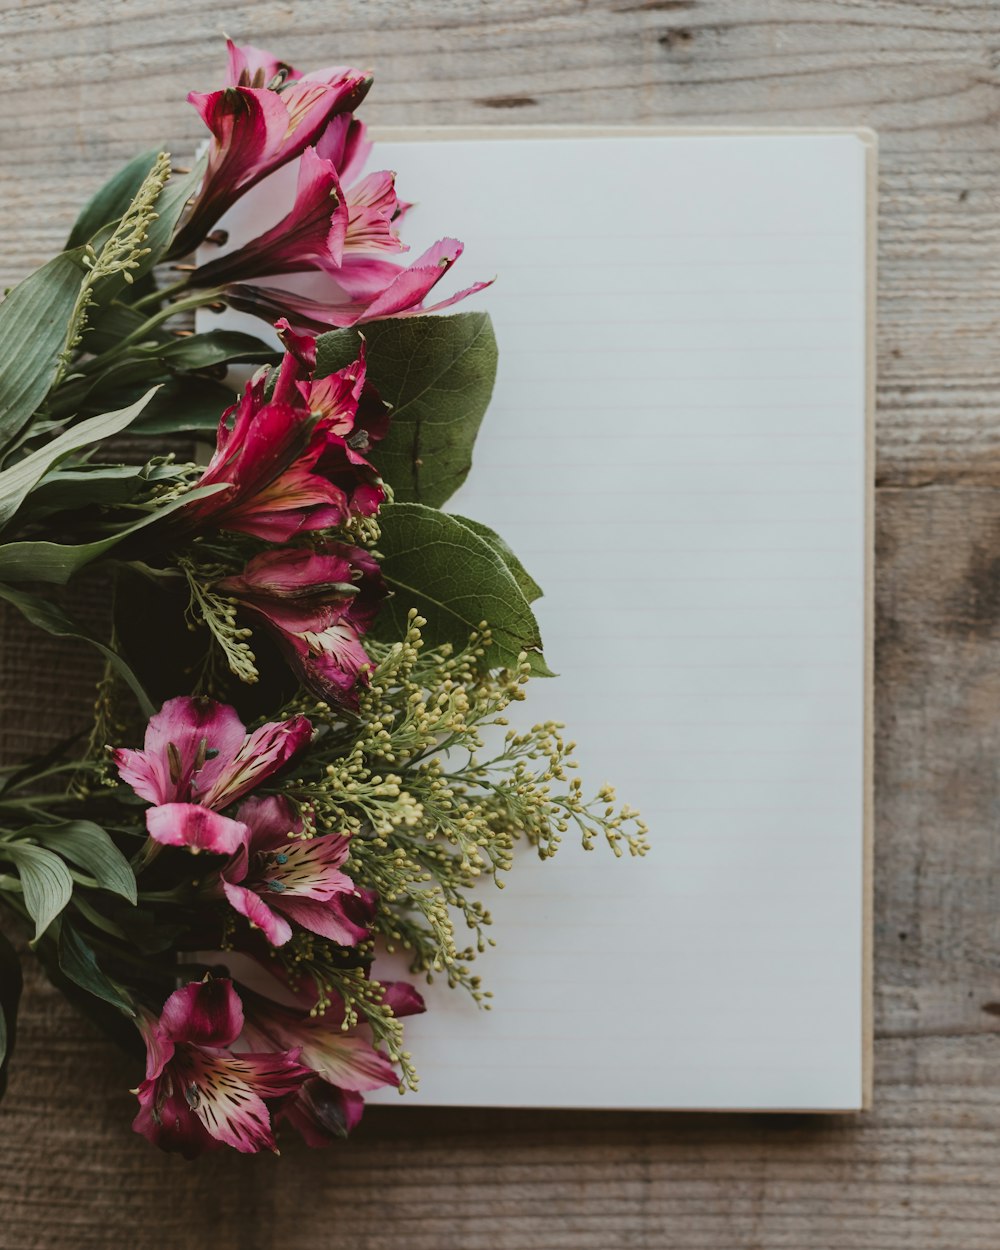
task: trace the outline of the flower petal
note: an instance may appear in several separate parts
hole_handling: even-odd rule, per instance
[[[146,1078],[151,1079],[158,1077],[174,1054],[174,1043],[161,1027],[159,1020],[144,1008],[140,1008],[136,1023],[147,1049]]]
[[[204,981],[190,983],[170,995],[161,1011],[160,1028],[175,1043],[187,1043],[217,1047],[226,1047],[232,1044],[243,1030],[244,1018],[242,1003],[230,980],[225,978],[212,978]]]
[[[190,1047],[179,1053],[172,1064],[189,1105],[212,1137],[244,1153],[253,1153],[265,1149],[276,1150],[270,1114],[264,1099],[280,1097],[294,1093],[310,1074],[309,1069],[302,1066],[294,1053],[250,1054],[233,1055],[223,1051],[214,1053],[197,1047]]]
[[[412,984],[402,981],[382,983],[383,992],[382,1002],[389,1007],[395,1017],[401,1018],[425,1012],[426,1008],[425,1002],[422,996]]]
[[[317,1023],[303,1031],[301,1061],[315,1070],[316,1074],[341,1089],[363,1091],[399,1084],[399,1075],[389,1059],[363,1038],[342,1033],[339,1029],[323,1028]]]
[[[280,61],[271,53],[248,44],[239,46],[235,45],[232,40],[227,38],[228,65],[227,86],[246,86],[263,88],[281,73],[289,80],[301,77],[296,71],[286,63]]]
[[[224,772],[220,774],[209,792],[201,796],[204,804],[214,807],[221,807],[233,802],[279,770],[310,742],[312,731],[311,722],[303,716],[294,716],[283,722],[271,722],[262,726],[247,737],[236,756]]]
[[[280,860],[272,854],[264,871],[268,884],[272,881],[281,887],[276,905],[280,906],[291,897],[296,897],[327,901],[337,895],[354,891],[354,881],[339,869],[349,855],[350,839],[341,835],[331,834],[303,840],[286,840],[280,851]]]
[[[213,1137],[192,1110],[182,1092],[167,1080],[145,1080],[137,1090],[140,1109],[132,1123],[133,1130],[143,1135],[152,1143],[164,1151],[181,1153],[186,1159],[193,1159],[205,1151],[222,1148],[223,1143]]]
[[[290,834],[300,834],[303,828],[302,819],[289,800],[282,796],[250,796],[242,802],[236,814],[237,818],[250,829],[249,850],[255,852],[288,846]]]
[[[251,925],[259,929],[273,946],[281,946],[292,937],[292,929],[288,921],[274,912],[257,893],[250,889],[224,880],[223,887],[226,897],[232,907],[249,921]]]
[[[224,855],[233,855],[249,837],[250,832],[246,825],[197,804],[179,803],[168,803],[147,809],[146,826],[151,837],[161,845],[184,846],[196,851],[205,850]]]
[[[195,803],[164,803],[146,811],[146,825],[151,839],[163,846],[185,846],[193,851],[211,851],[217,855],[232,855],[251,834],[244,824]]]
[[[311,1147],[323,1147],[348,1136],[362,1118],[364,1107],[363,1097],[357,1092],[338,1089],[319,1078],[313,1078],[305,1083],[281,1113],[281,1117],[299,1132],[305,1143]]]
[[[343,184],[352,184],[359,175],[372,150],[372,143],[367,139],[365,124],[348,113],[342,113],[332,119],[316,141],[317,150],[321,156],[333,163]]]
[[[303,928],[345,946],[353,946],[368,936],[372,915],[371,906],[361,894],[339,894],[324,902],[308,898],[276,896],[273,904]]]

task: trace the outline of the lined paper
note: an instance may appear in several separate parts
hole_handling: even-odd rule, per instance
[[[866,522],[867,142],[855,133],[429,138],[380,144],[376,152],[415,207],[406,223],[414,257],[446,229],[467,239],[460,284],[497,274],[496,285],[463,306],[491,312],[501,353],[498,380],[467,483],[448,506],[501,532],[546,592],[537,607],[548,662],[560,677],[533,683],[515,722],[566,721],[587,791],[609,780],[648,820],[653,848],[646,860],[616,860],[602,843],[587,854],[567,840],[556,859],[542,864],[526,848],[502,892],[489,888],[497,946],[479,961],[494,1009],[481,1013],[460,993],[433,986],[427,1015],[407,1022],[422,1087],[403,1104],[630,1108],[857,1109],[863,1101]]]

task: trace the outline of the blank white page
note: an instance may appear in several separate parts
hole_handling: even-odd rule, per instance
[[[467,483],[447,506],[489,524],[505,537],[546,592],[536,608],[554,680],[533,680],[516,722],[565,721],[589,792],[608,780],[650,823],[652,851],[644,860],[616,860],[604,844],[586,854],[567,837],[556,859],[541,863],[526,845],[502,891],[488,887],[497,946],[478,961],[494,1009],[480,1012],[463,993],[432,986],[426,1015],[407,1021],[407,1039],[422,1079],[417,1095],[373,1094],[403,1105],[850,1110],[864,1105],[867,1082],[868,437],[872,136],[860,133],[560,132],[499,128],[484,132],[415,131],[376,145],[377,168],[395,168],[402,196],[417,201],[404,230],[414,255],[449,231],[468,243],[447,290],[496,274],[496,284],[459,307],[488,309],[499,341],[499,374]],[[234,238],[260,224],[241,207],[226,219]],[[259,323],[226,314],[226,322],[259,331]]]
[[[499,344],[499,375],[466,484],[447,506],[496,528],[546,592],[536,606],[548,662],[559,678],[533,681],[517,721],[566,721],[588,790],[608,780],[649,822],[653,850],[644,860],[615,859],[603,843],[586,854],[567,836],[557,858],[542,863],[525,847],[503,891],[490,890],[496,947],[478,961],[494,1007],[480,1012],[461,993],[433,986],[426,1015],[406,1023],[422,1086],[402,1104],[643,1108],[856,1109],[865,1093],[867,391],[870,137],[852,133],[693,134],[599,137],[435,138],[378,144],[377,167],[397,169],[402,195],[418,202],[406,224],[414,255],[446,230],[468,241],[455,275],[460,284],[497,274],[495,285],[463,306],[489,309]]]

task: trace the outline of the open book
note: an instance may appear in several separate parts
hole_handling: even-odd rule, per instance
[[[870,1083],[869,952],[871,467],[874,139],[868,132],[743,132],[489,128],[382,133],[377,167],[397,169],[402,193],[416,201],[405,232],[416,256],[445,224],[468,242],[459,284],[498,274],[497,284],[464,305],[491,311],[501,352],[498,381],[467,482],[448,508],[484,522],[506,537],[546,593],[536,606],[548,662],[559,678],[533,681],[519,717],[566,721],[588,792],[610,780],[650,823],[653,852],[644,860],[615,860],[603,846],[585,854],[569,837],[553,863],[523,851],[505,888],[489,900],[497,943],[478,968],[495,998],[488,1014],[446,987],[431,987],[428,1014],[406,1023],[422,1087],[402,1105],[852,1110],[866,1105]]]

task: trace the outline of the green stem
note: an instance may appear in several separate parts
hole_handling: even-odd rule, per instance
[[[145,869],[153,863],[162,850],[162,845],[148,836],[143,845],[132,859],[131,865],[134,874],[137,878]]]
[[[190,277],[187,276],[177,282],[164,288],[155,290],[149,294],[134,302],[131,307],[136,310],[155,304],[161,303],[175,294],[187,288],[190,283]]]
[[[124,338],[114,347],[79,366],[76,372],[88,375],[101,372],[106,366],[128,352],[130,348],[143,341],[152,331],[176,314],[194,309],[219,300],[222,292],[218,289],[210,289],[177,301],[158,311],[139,327]]]

